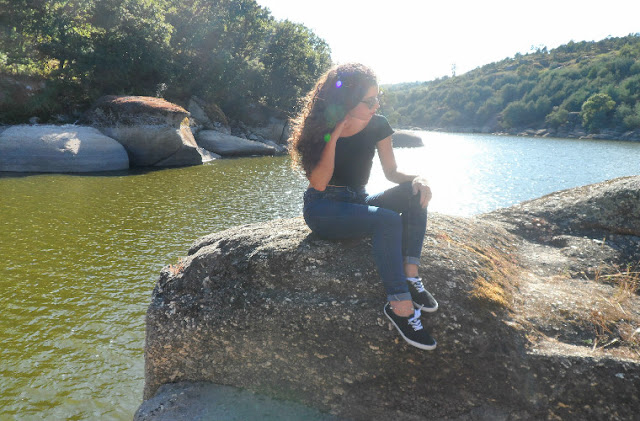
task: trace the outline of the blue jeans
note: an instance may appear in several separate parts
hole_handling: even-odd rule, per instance
[[[419,195],[413,195],[411,183],[407,182],[375,195],[368,195],[363,187],[356,190],[346,187],[327,186],[324,192],[309,188],[304,195],[304,219],[311,230],[323,239],[333,240],[362,237],[371,235],[373,242],[373,256],[387,293],[388,301],[411,299],[404,271],[403,263],[419,264],[427,221],[427,211],[419,205]]]

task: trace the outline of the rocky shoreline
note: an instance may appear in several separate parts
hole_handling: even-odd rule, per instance
[[[86,112],[76,124],[56,125],[41,125],[37,123],[0,128],[0,172],[87,172],[114,171],[135,167],[163,167],[197,165],[223,157],[229,157],[286,154],[286,147],[280,142],[286,130],[287,121],[275,118],[269,119],[252,128],[242,125],[232,131],[225,118],[211,111],[207,112],[196,99],[190,101],[188,110],[159,98],[127,96],[106,96],[99,99],[90,110]]]
[[[256,400],[273,399],[319,410],[330,419],[355,420],[384,419],[435,420],[556,419],[632,419],[640,410],[637,388],[640,380],[640,300],[637,272],[640,264],[640,175],[559,192],[511,207],[470,218],[431,214],[423,254],[422,277],[442,307],[422,320],[438,340],[438,349],[429,353],[403,343],[381,314],[383,292],[370,253],[369,239],[341,242],[322,241],[311,234],[300,217],[238,227],[197,239],[184,259],[163,269],[152,294],[146,321],[144,402],[136,414],[135,421],[203,419],[218,407],[233,408],[237,402],[211,399],[211,388],[222,385],[253,393]],[[193,411],[184,415],[185,401]]]
[[[134,167],[163,167],[197,165],[219,158],[286,154],[289,134],[288,120],[282,115],[257,107],[249,112],[253,127],[240,122],[230,123],[219,108],[194,97],[188,102],[187,109],[159,98],[127,96],[106,96],[99,99],[76,124],[56,125],[41,125],[35,120],[28,125],[0,126],[0,172],[81,172],[116,171]],[[499,131],[495,125],[478,128],[460,127],[446,128],[410,128],[396,130],[393,136],[394,147],[423,147],[423,140],[415,130],[421,130],[519,136],[640,141],[640,130],[625,132],[605,130],[597,134],[587,134],[581,124],[578,113],[571,113],[566,123],[556,128],[527,128]]]
[[[541,137],[545,138],[549,137],[588,140],[609,140],[632,141],[640,141],[640,129],[630,131],[622,129],[605,129],[601,130],[597,133],[589,133],[582,123],[580,113],[576,112],[569,113],[565,123],[556,127],[522,127],[507,129],[500,128],[496,121],[492,124],[483,127],[463,126],[459,126],[443,128],[442,127],[410,128],[414,130],[421,130],[441,132],[460,133],[479,133],[503,136]]]
[[[76,124],[54,125],[41,125],[34,119],[30,125],[0,126],[0,172],[90,172],[115,171],[136,167],[163,167],[197,165],[219,158],[273,155],[287,155],[287,141],[289,134],[288,120],[272,111],[256,108],[251,111],[249,118],[255,124],[251,126],[237,121],[232,126],[219,108],[194,97],[188,103],[187,109],[159,98],[127,96],[106,96],[101,98],[82,117]],[[396,146],[409,147],[422,146],[422,139],[413,133],[400,131],[393,135]]]
[[[498,136],[513,136],[524,137],[547,138],[559,138],[585,140],[602,140],[625,141],[640,142],[640,130],[630,131],[621,131],[610,129],[603,130],[598,133],[587,133],[581,130],[567,131],[561,131],[554,129],[531,129],[533,128],[492,131],[483,130],[483,128],[477,128],[459,127],[447,129],[439,128],[418,128],[412,127],[405,130],[420,130],[451,133],[475,133],[488,134]]]

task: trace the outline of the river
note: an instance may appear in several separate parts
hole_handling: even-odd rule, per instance
[[[141,402],[144,377],[144,317],[155,281],[162,266],[179,261],[197,237],[232,226],[300,215],[305,178],[291,169],[287,156],[219,160],[195,167],[80,175],[30,174],[0,174],[0,256],[1,260],[0,293],[2,308],[0,322],[0,419],[70,419],[129,420]],[[425,147],[395,150],[400,167],[429,177],[434,195],[429,211],[464,216],[478,214],[568,188],[622,176],[640,174],[640,143],[593,140],[544,139],[422,132]],[[374,165],[369,191],[376,191],[388,186],[378,165]]]

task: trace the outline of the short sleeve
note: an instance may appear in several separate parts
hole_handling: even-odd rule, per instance
[[[385,139],[390,136],[395,132],[390,125],[385,117],[381,115],[375,115],[374,118],[376,118],[376,128],[374,137],[376,143],[380,141]]]

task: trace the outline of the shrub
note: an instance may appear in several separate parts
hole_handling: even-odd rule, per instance
[[[637,103],[634,108],[633,112],[630,113],[623,117],[623,123],[626,129],[633,130],[640,128],[640,103]]]
[[[545,121],[549,126],[553,128],[557,128],[564,124],[568,121],[569,112],[565,108],[554,107],[552,111],[545,117]]]
[[[615,101],[607,94],[601,93],[592,95],[582,106],[581,113],[584,126],[591,131],[594,131],[605,127],[608,125],[608,121],[616,105]]]

